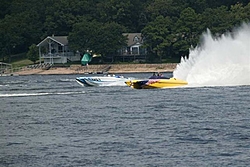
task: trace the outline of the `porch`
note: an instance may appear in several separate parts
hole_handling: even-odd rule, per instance
[[[53,64],[57,63],[61,63],[63,64],[69,62],[76,61],[80,61],[80,53],[75,53],[69,49],[68,44],[67,36],[55,36],[51,35],[53,36],[49,36],[42,41],[37,45],[39,48],[39,53],[40,65],[41,63],[41,59],[43,59],[45,64],[46,63]]]

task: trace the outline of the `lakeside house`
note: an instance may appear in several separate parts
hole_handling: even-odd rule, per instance
[[[146,52],[145,48],[142,48],[143,40],[142,35],[141,37],[141,33],[123,33],[123,35],[128,37],[127,46],[122,49],[123,52],[121,53],[124,55],[135,55],[146,54]]]
[[[39,48],[39,53],[40,63],[42,58],[43,59],[45,64],[46,63],[53,64],[60,63],[64,64],[70,61],[80,61],[81,55],[80,57],[80,53],[74,53],[74,51],[70,50],[68,46],[68,41],[67,36],[56,36],[52,35],[47,37],[38,44],[37,45]]]
[[[46,64],[54,64],[58,63],[63,64],[69,62],[81,61],[81,56],[79,52],[70,50],[69,46],[68,45],[68,41],[67,36],[56,36],[52,35],[47,37],[38,44],[37,43],[37,47],[39,47],[39,53],[40,63],[42,58]],[[120,61],[143,59],[145,60],[146,56],[146,49],[142,48],[143,40],[141,33],[124,33],[123,35],[127,36],[128,37],[127,46],[124,47],[120,49],[117,53],[117,55],[112,56],[112,58],[114,57],[118,60]]]

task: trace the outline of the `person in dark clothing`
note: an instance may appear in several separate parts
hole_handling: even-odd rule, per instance
[[[153,75],[148,79],[157,79],[158,77],[154,71]]]
[[[163,74],[159,72],[158,71],[157,76],[155,72],[154,71],[153,75],[148,79],[169,79],[169,77],[167,77],[163,76]]]

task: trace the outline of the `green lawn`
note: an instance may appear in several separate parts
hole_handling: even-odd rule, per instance
[[[25,59],[21,60],[15,61],[11,63],[14,69],[15,68],[21,67],[33,64],[33,62],[27,59]]]

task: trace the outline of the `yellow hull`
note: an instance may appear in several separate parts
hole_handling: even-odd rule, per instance
[[[145,89],[162,88],[169,88],[183,86],[189,84],[185,81],[174,78],[169,78],[171,79],[154,79],[138,80],[129,80],[125,82],[127,85],[133,88],[138,89]]]

